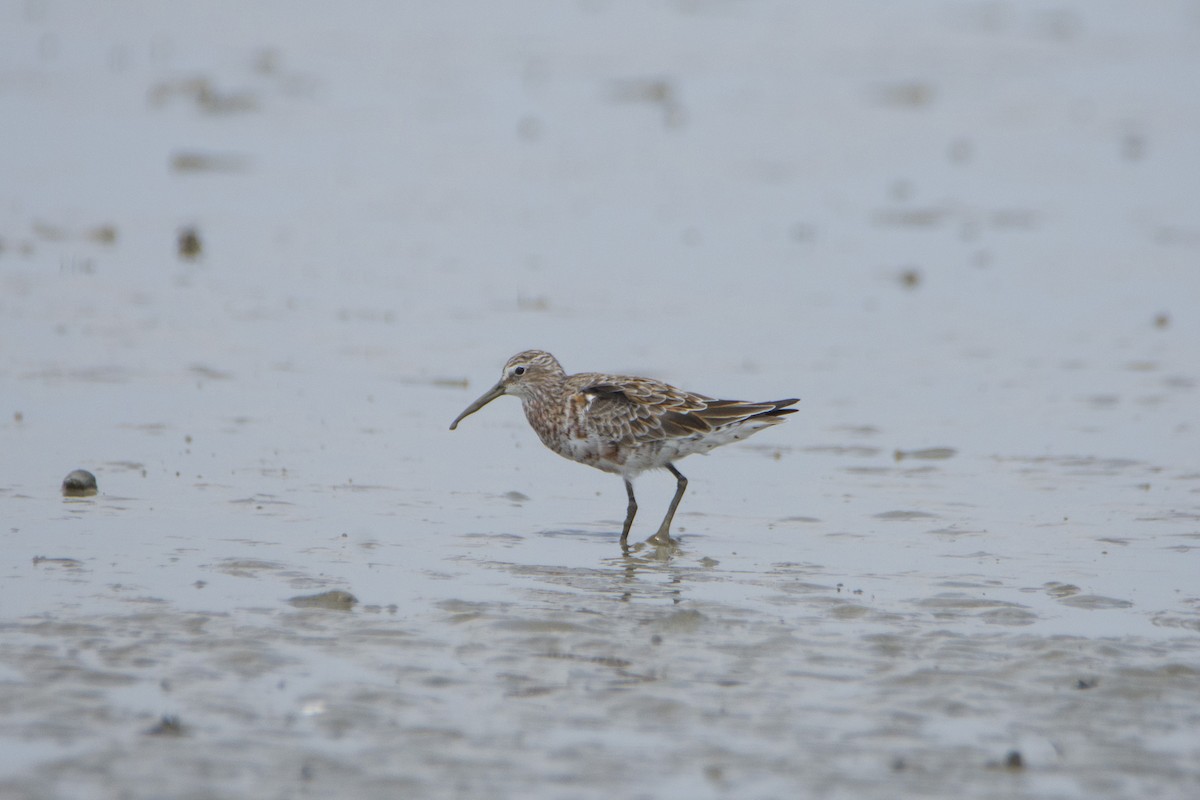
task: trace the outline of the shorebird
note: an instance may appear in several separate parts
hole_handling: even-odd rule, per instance
[[[657,533],[648,540],[656,544],[669,544],[671,523],[687,485],[687,478],[673,465],[676,460],[740,439],[783,421],[798,399],[758,402],[721,400],[682,390],[650,378],[591,373],[567,374],[554,356],[542,350],[527,350],[508,359],[499,382],[471,404],[449,426],[453,431],[463,419],[504,394],[520,397],[526,418],[545,446],[565,458],[623,477],[629,502],[620,540],[624,549],[637,509],[632,480],[643,471],[664,467],[677,478],[677,489]]]

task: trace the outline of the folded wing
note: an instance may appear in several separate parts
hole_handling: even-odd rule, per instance
[[[642,442],[699,436],[755,419],[771,425],[774,419],[797,411],[789,407],[799,399],[759,402],[722,400],[680,390],[663,383],[647,379],[615,378],[607,376],[587,376],[593,379],[581,383],[577,391],[588,399],[588,426],[594,435],[612,441],[636,440]]]

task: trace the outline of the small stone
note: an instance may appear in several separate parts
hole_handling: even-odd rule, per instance
[[[69,473],[62,482],[62,494],[67,497],[84,497],[96,495],[98,490],[95,476],[87,470],[77,469]]]
[[[145,731],[145,735],[154,736],[163,736],[176,737],[185,735],[186,731],[181,721],[177,716],[171,715],[164,715],[156,725]]]
[[[358,601],[356,597],[350,593],[342,590],[331,590],[322,593],[292,597],[288,601],[292,606],[304,608],[315,607],[336,610],[350,610]]]
[[[187,260],[193,260],[197,258],[201,255],[203,248],[199,234],[194,228],[185,228],[179,232],[178,239],[178,252],[180,257]]]

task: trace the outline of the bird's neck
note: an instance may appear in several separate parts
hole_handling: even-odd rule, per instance
[[[528,386],[528,393],[521,398],[524,412],[528,422],[542,441],[548,445],[558,437],[564,423],[562,411],[563,396],[565,392],[564,379],[540,381],[536,386]]]

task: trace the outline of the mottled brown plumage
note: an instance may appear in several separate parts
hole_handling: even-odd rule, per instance
[[[620,543],[624,546],[637,508],[631,480],[646,469],[665,468],[677,477],[677,490],[667,513],[652,541],[668,544],[670,525],[688,481],[673,465],[673,461],[695,453],[705,453],[722,444],[747,437],[757,431],[783,421],[783,416],[795,412],[796,399],[761,402],[721,400],[681,390],[653,379],[593,373],[567,375],[554,356],[544,351],[528,350],[509,359],[499,382],[460,414],[450,426],[453,431],[464,418],[505,393],[520,397],[527,419],[545,446],[564,457],[624,477],[629,503]]]

